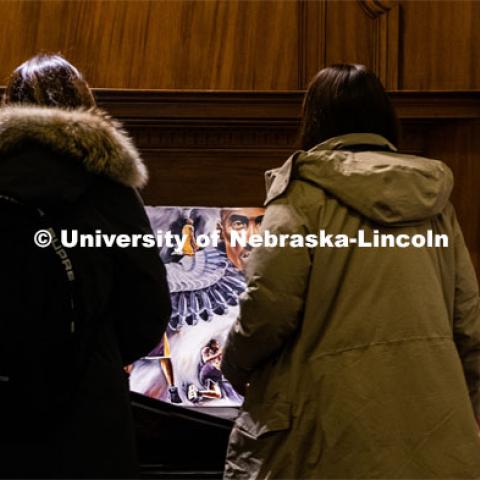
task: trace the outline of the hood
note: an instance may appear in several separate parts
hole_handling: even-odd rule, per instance
[[[98,109],[81,110],[65,110],[47,107],[27,106],[0,107],[0,168],[3,159],[13,152],[17,153],[26,145],[36,145],[59,156],[65,161],[83,165],[83,169],[91,173],[106,176],[129,187],[143,187],[147,180],[147,171],[133,143],[117,122],[113,120],[104,112]]]
[[[422,221],[441,212],[448,202],[453,185],[453,176],[451,171],[443,162],[416,156],[396,153],[396,148],[381,136],[372,134],[350,134],[328,140],[307,151],[298,151],[280,168],[266,173],[267,191],[266,205],[284,192],[291,180],[302,180],[321,188],[345,204],[376,223],[387,225],[403,224]]]

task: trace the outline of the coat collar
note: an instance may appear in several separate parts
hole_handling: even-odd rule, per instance
[[[66,110],[56,108],[32,106],[7,106],[0,109],[0,156],[20,148],[26,142],[34,142],[42,145],[75,161],[81,161],[88,172],[103,175],[130,187],[143,187],[148,179],[147,170],[138,152],[130,138],[122,129],[119,123],[111,119],[104,111],[98,109],[82,110],[84,109]]]
[[[293,166],[295,159],[302,151],[298,151],[288,158],[288,159],[281,167],[274,169],[265,172],[265,182],[267,195],[264,204],[265,207],[274,199],[281,195],[287,188],[290,181]]]
[[[337,150],[341,149],[348,150],[348,146],[356,146],[360,145],[382,147],[393,152],[398,151],[396,147],[381,135],[369,133],[353,133],[339,136],[328,139],[312,148],[309,152],[313,152],[321,150]]]

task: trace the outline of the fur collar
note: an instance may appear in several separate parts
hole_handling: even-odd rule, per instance
[[[103,111],[95,108],[87,110],[65,110],[47,107],[29,106],[7,106],[0,108],[0,155],[19,147],[24,141],[35,141],[57,152],[66,154],[74,159],[78,159],[82,161],[87,171],[97,174],[105,175],[125,185],[138,188],[144,186],[148,178],[147,170],[138,152],[129,136],[122,129],[120,124],[112,119]]]

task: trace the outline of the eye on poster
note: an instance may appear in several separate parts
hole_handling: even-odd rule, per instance
[[[172,238],[177,239],[161,247],[159,253],[166,267],[172,303],[172,315],[166,332],[161,342],[146,356],[128,367],[131,390],[159,400],[186,406],[240,406],[243,399],[234,390],[220,370],[223,348],[228,333],[238,314],[239,297],[246,287],[244,272],[246,262],[251,252],[250,246],[232,243],[232,234],[236,232],[247,237],[258,232],[264,212],[262,208],[194,208],[172,207],[145,207],[154,232],[170,232]],[[208,237],[217,241],[207,242],[201,241]]]

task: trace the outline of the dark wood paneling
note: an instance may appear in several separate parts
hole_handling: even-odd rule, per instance
[[[276,167],[291,154],[291,150],[271,150],[265,149],[253,150],[221,150],[207,149],[203,150],[197,147],[196,149],[173,150],[167,149],[158,151],[145,150],[143,155],[149,167],[151,180],[143,193],[146,204],[161,205],[236,206],[243,206],[262,205],[265,197],[264,171]]]
[[[96,97],[100,105],[122,121],[135,140],[149,167],[151,180],[143,193],[146,202],[152,204],[221,206],[230,205],[246,206],[261,205],[264,199],[264,171],[279,165],[293,152],[297,134],[302,93],[260,93],[234,92],[161,92],[96,91]]]
[[[474,0],[456,1],[413,1],[403,0],[401,4],[402,12],[402,43],[401,56],[402,70],[400,80],[400,88],[419,90],[455,90],[480,89],[480,62],[478,62],[478,45],[480,45],[480,2]]]
[[[129,120],[148,119],[153,122],[201,120],[208,123],[215,119],[224,122],[247,122],[250,126],[257,122],[290,122],[299,120],[304,91],[285,92],[165,91],[95,89],[94,93],[100,106],[104,107],[117,117]],[[474,119],[480,117],[480,92],[416,92],[398,91],[389,93],[398,116],[403,119]]]
[[[477,273],[480,278],[480,141],[480,119],[472,121],[441,122],[437,125],[432,125],[426,133],[426,149],[432,157],[442,160],[452,168],[455,176],[455,185],[452,195],[452,201],[456,208],[458,218],[463,230],[464,236],[477,268]]]
[[[327,9],[326,36],[327,40],[326,51],[326,64],[343,63],[358,63],[363,64],[373,69],[375,65],[374,50],[375,41],[373,34],[375,20],[367,15],[365,13],[359,1],[355,0],[348,0],[344,2],[327,2]]]
[[[320,69],[326,66],[327,42],[327,27],[326,23],[327,19],[326,14],[327,5],[325,1],[321,1],[299,0],[299,17],[300,21],[299,28],[299,88],[306,88],[309,82]]]
[[[480,2],[473,0],[456,1],[374,0],[132,0],[103,1],[99,0],[44,0],[20,1],[0,0],[1,21],[0,26],[0,83],[4,83],[14,67],[39,51],[61,52],[80,68],[94,87],[145,89],[290,90],[302,89],[316,72],[327,64],[349,62],[366,64],[378,74],[388,89],[429,90],[457,90],[480,89],[480,63],[476,61],[476,45],[480,44]]]
[[[0,83],[4,83],[10,72],[21,62],[40,51],[61,52],[80,68],[93,87],[126,88],[265,90],[298,89],[298,1],[211,0],[207,1],[184,0],[132,1],[69,1],[45,0],[40,1],[0,1],[1,20],[0,29]]]
[[[400,12],[398,2],[394,0],[349,0],[340,2],[326,2],[326,51],[325,64],[344,63],[358,63],[366,65],[378,75],[387,89],[394,90],[398,87],[398,73],[400,22]]]

